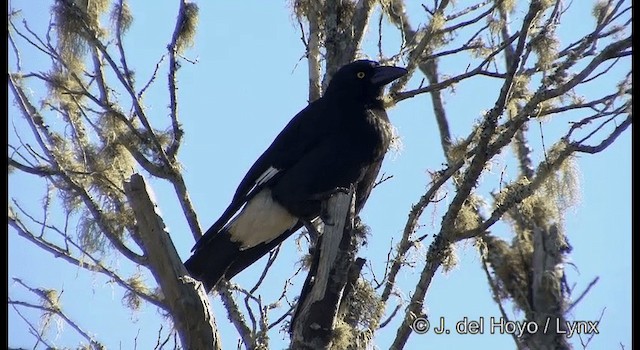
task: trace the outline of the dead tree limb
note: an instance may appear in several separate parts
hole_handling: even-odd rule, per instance
[[[339,308],[349,276],[348,272],[355,259],[356,247],[353,226],[353,220],[355,212],[353,196],[355,190],[352,188],[348,193],[338,192],[331,196],[327,201],[327,215],[323,220],[326,224],[317,246],[317,266],[309,271],[313,275],[313,279],[307,279],[310,289],[308,293],[303,292],[298,302],[298,306],[292,325],[292,348],[299,349],[326,349],[331,348],[333,334],[339,314]]]
[[[164,297],[172,315],[175,327],[179,335],[184,349],[220,349],[221,345],[214,317],[211,312],[206,293],[202,284],[190,278],[166,230],[162,218],[158,215],[154,201],[150,195],[143,177],[135,173],[124,185],[126,195],[135,214],[137,226],[143,245],[144,252],[148,259],[151,272],[164,293]]]

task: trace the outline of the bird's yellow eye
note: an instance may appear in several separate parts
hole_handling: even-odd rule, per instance
[[[360,79],[361,79],[365,77],[365,73],[363,72],[359,72],[355,75]]]

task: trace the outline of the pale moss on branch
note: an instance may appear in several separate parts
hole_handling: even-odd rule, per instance
[[[513,13],[515,9],[516,1],[514,0],[494,0],[495,5],[501,12],[509,14]]]
[[[557,1],[558,0],[536,0],[534,1],[539,1],[540,5],[541,3],[542,10],[548,9],[549,8],[554,5]]]
[[[134,311],[139,310],[142,305],[142,299],[139,294],[148,294],[149,290],[144,281],[141,274],[138,273],[127,279],[126,282],[131,288],[126,290],[122,298],[123,305]]]
[[[548,197],[554,199],[558,208],[558,211],[563,213],[568,209],[578,204],[581,198],[580,185],[580,172],[574,155],[571,155],[562,161],[558,169],[553,176],[549,176],[547,180],[544,184],[544,191]],[[564,151],[565,144],[561,142],[549,151],[549,157],[553,157],[557,154]]]
[[[530,43],[534,52],[538,58],[538,68],[544,71],[551,69],[553,64],[557,57],[557,53],[559,45],[559,40],[553,30],[548,27],[544,27],[541,31]]]
[[[453,141],[452,141],[448,150],[448,155],[452,162],[457,162],[466,158],[468,152],[468,148],[469,144],[463,139],[459,138]]]
[[[490,15],[487,20],[488,22],[488,27],[490,32],[493,36],[502,34],[501,33],[501,32],[505,25],[505,21],[504,20],[493,15]]]
[[[490,54],[493,53],[493,49],[487,45],[482,37],[478,37],[469,43],[469,45],[472,49],[471,48],[471,53],[474,58],[484,58],[482,59],[489,57]]]
[[[428,25],[428,31],[423,35],[430,35],[429,44],[427,50],[429,51],[444,44],[445,43],[445,39],[442,31],[446,24],[446,18],[443,13],[437,12],[431,19]],[[422,38],[419,39],[422,40]]]
[[[364,349],[369,347],[373,338],[373,334],[378,328],[380,320],[384,313],[385,306],[369,282],[361,279],[359,279],[351,292],[342,303],[347,306],[346,314],[338,320],[333,335],[333,344],[332,349]]]
[[[592,9],[592,14],[596,20],[596,23],[599,25],[603,23],[605,19],[606,18],[610,15],[613,9],[610,5],[611,1],[599,0],[594,5]]]
[[[499,238],[491,236],[485,236],[482,239],[486,247],[486,259],[491,266],[497,278],[494,281],[496,289],[496,293],[495,297],[500,300],[512,299],[521,310],[530,310],[528,289],[529,285],[530,258],[533,248],[531,243],[530,234],[528,234],[528,240],[514,240],[513,246]]]
[[[86,212],[79,220],[77,228],[77,234],[80,246],[87,254],[98,253],[105,253],[107,241],[95,219]]]
[[[118,2],[114,3],[110,14],[110,18],[113,25],[114,26],[119,29],[122,34],[128,31],[133,22],[133,16],[128,5],[128,1],[123,1],[121,6]]]
[[[520,109],[519,105],[527,102],[531,98],[532,94],[528,87],[531,79],[531,77],[527,75],[523,74],[519,74],[514,77],[508,100],[505,107],[508,114],[509,118],[511,118],[517,115]]]
[[[52,11],[56,24],[56,28],[58,35],[58,48],[66,64],[68,69],[75,70],[76,66],[81,65],[82,59],[88,48],[88,35],[103,36],[105,32],[100,28],[99,21],[100,16],[107,10],[109,1],[105,0],[65,0],[63,1],[56,1],[52,7]]]
[[[472,230],[478,228],[482,221],[479,215],[479,210],[483,203],[479,196],[471,194],[464,202],[456,218],[454,225],[457,232],[464,232]]]
[[[459,261],[455,244],[449,244],[449,246],[443,258],[442,263],[443,272],[446,273],[450,272],[458,265]]]
[[[199,9],[196,3],[186,2],[182,10],[182,14],[179,18],[180,21],[178,31],[178,36],[176,42],[176,51],[181,54],[188,48],[194,44],[199,15]]]
[[[62,325],[61,320],[56,312],[61,310],[60,298],[60,294],[57,290],[53,289],[37,289],[35,294],[38,294],[40,298],[40,305],[47,310],[43,310],[40,316],[40,325],[43,332],[46,332],[54,323],[59,327]]]

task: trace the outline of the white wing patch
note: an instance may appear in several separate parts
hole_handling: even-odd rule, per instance
[[[274,176],[278,173],[280,172],[280,170],[273,167],[269,167],[257,180],[255,184],[255,186],[259,186],[270,180]]]
[[[228,224],[226,228],[231,237],[231,241],[241,243],[240,251],[251,248],[261,243],[266,243],[270,242],[292,227],[297,223],[298,218],[291,214],[283,207],[273,200],[270,189],[264,189],[249,201],[238,215]]]

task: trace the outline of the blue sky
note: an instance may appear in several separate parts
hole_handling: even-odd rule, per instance
[[[180,113],[186,134],[180,156],[186,182],[203,228],[207,228],[223,210],[244,173],[286,123],[307,103],[307,68],[298,26],[286,2],[232,2],[199,2],[200,16],[196,45],[185,56],[198,61],[195,65],[184,62],[179,72]],[[600,280],[570,315],[575,320],[596,321],[605,310],[590,349],[631,347],[631,133],[629,129],[604,153],[577,156],[582,189],[580,202],[567,212],[565,226],[572,250],[566,270],[577,297],[596,276]],[[69,315],[109,348],[132,348],[136,337],[140,349],[154,346],[162,318],[152,306],[132,312],[121,306],[122,291],[100,275],[90,275],[40,251],[10,229],[8,234],[9,294],[13,299],[33,299],[10,279],[17,276],[34,286],[64,289],[62,304]],[[401,102],[388,112],[402,139],[402,150],[388,154],[382,172],[394,177],[375,189],[362,214],[371,231],[367,246],[359,252],[380,276],[389,248],[399,241],[408,211],[428,186],[429,172],[441,169],[444,162],[428,95]],[[426,297],[425,306],[431,318],[443,317],[451,323],[464,319],[499,317],[499,311],[492,299],[472,241],[457,245],[458,266],[446,273],[438,272]],[[130,66],[134,67],[139,83],[147,79],[170,39],[178,1],[164,2],[131,2],[135,21],[125,42]],[[444,95],[454,137],[465,137],[483,111],[492,108],[497,91],[486,78],[458,84],[455,92],[446,91]],[[406,348],[515,348],[511,336],[486,333],[481,335],[412,335]],[[150,181],[179,254],[186,259],[194,242],[170,187],[157,181]],[[278,295],[285,277],[292,274],[298,255],[293,238],[284,243],[278,263],[262,293],[265,297]],[[565,16],[559,33],[563,44],[573,41],[591,27],[590,6],[574,6]],[[21,199],[26,207],[40,214],[43,185],[34,186],[30,180],[13,175],[9,179],[9,194]],[[159,129],[165,127],[168,119],[166,83],[162,75],[145,100],[151,120]],[[530,136],[536,162],[542,158],[541,131],[548,146],[567,129],[567,119],[557,118],[531,128]],[[42,2],[12,1],[12,7],[22,8],[35,31],[46,29],[49,17]],[[15,312],[9,311],[9,345],[30,348],[35,341]],[[496,188],[504,168],[512,180],[515,167],[509,167],[508,154],[494,158],[495,168],[482,178],[481,190]],[[225,348],[235,347],[237,336],[216,299],[214,309]],[[447,200],[426,211],[419,234],[436,234]],[[400,318],[378,332],[375,342],[382,350],[389,347]],[[464,71],[467,66],[463,58],[442,62],[441,73],[453,75]],[[75,346],[79,337],[66,325],[54,342],[59,346]],[[398,281],[408,295],[422,265],[416,270],[403,270]],[[236,277],[237,282],[250,287],[264,262]],[[24,67],[32,65],[44,70],[48,66],[41,56],[26,53],[22,58]],[[364,53],[375,59],[377,25],[372,25],[373,34],[364,44]],[[384,52],[394,55],[399,43],[389,29]],[[271,347],[278,350],[289,344],[286,333],[273,335]],[[418,1],[409,8],[414,27],[420,23],[423,13]],[[111,259],[126,276],[137,271],[124,260]],[[21,132],[26,129],[10,104],[10,119]],[[493,231],[508,238],[508,227],[498,224]],[[599,93],[596,85],[582,92],[587,95]],[[418,87],[421,77],[416,77],[409,86]],[[579,339],[572,338],[575,348],[581,348]],[[619,78],[611,71],[611,82]],[[514,19],[524,15],[516,11]]]

